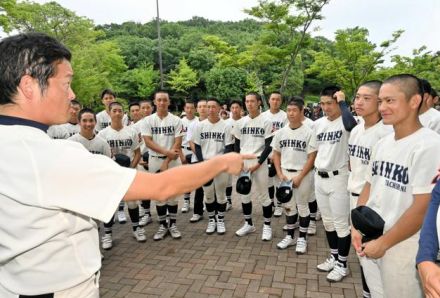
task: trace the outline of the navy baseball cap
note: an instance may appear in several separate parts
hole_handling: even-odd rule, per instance
[[[292,180],[287,180],[289,181],[282,181],[278,187],[276,191],[276,196],[277,200],[281,203],[286,203],[290,201],[292,197],[293,193],[292,187],[293,188],[292,184]]]
[[[359,206],[351,211],[351,218],[354,228],[358,230],[363,236],[362,242],[364,242],[379,238],[383,233],[385,223],[382,217],[376,212],[371,208],[367,206]]]
[[[238,179],[237,180],[236,186],[236,190],[239,194],[246,195],[250,193],[252,184],[250,173],[250,171],[242,171]]]

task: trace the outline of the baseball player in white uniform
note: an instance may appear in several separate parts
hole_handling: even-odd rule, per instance
[[[198,162],[197,158],[195,154],[195,149],[193,141],[192,143],[193,133],[199,123],[207,118],[207,101],[204,99],[202,99],[197,102],[197,112],[199,116],[197,121],[191,122],[187,128],[187,130],[185,138],[190,147],[193,152],[191,156],[191,163],[196,163]],[[190,220],[191,223],[195,223],[203,219],[204,207],[203,199],[204,195],[202,187],[195,189],[193,214]]]
[[[81,143],[90,153],[104,155],[110,158],[112,157],[111,149],[106,140],[100,137],[95,134],[96,116],[92,109],[84,108],[78,114],[79,123],[80,127],[80,132],[68,138],[69,140]]]
[[[328,86],[321,91],[320,104],[326,116],[315,122],[315,130],[316,144],[318,152],[315,161],[315,195],[321,214],[330,250],[330,257],[324,262],[316,266],[319,271],[329,272],[326,279],[331,282],[341,281],[348,273],[347,259],[351,244],[349,217],[350,207],[349,197],[347,189],[348,175],[348,140],[351,129],[357,124],[347,107],[344,94],[335,86]]]
[[[348,183],[348,190],[350,194],[350,209],[355,208],[360,194],[365,183],[368,173],[368,169],[373,148],[382,137],[392,132],[392,127],[383,125],[378,108],[378,98],[381,81],[369,81],[362,84],[357,90],[354,103],[356,114],[362,118],[362,121],[351,131],[348,145],[349,149],[350,172]],[[367,270],[372,273],[377,267],[372,260],[363,257],[360,258],[362,283],[363,287],[363,297],[367,298],[372,297],[383,297],[380,273],[377,269],[376,274],[371,274],[368,283],[363,272],[364,268],[368,268]],[[371,285],[371,291],[368,285]]]
[[[385,223],[383,235],[376,239],[361,244],[362,235],[356,230],[352,230],[353,245],[359,255],[374,259],[379,271],[383,287],[383,297],[389,297],[412,298],[423,297],[422,289],[416,273],[415,259],[418,247],[419,232],[431,197],[434,180],[437,176],[440,163],[440,157],[438,153],[440,142],[437,134],[430,129],[422,127],[418,117],[418,110],[422,101],[423,91],[421,84],[416,77],[406,74],[392,76],[385,80],[380,89],[379,96],[379,108],[384,124],[393,125],[394,132],[382,138],[373,149],[369,167],[370,169],[367,180],[358,200],[358,206],[366,205],[378,213],[383,219]],[[371,274],[377,274],[364,267],[364,272],[368,283]]]
[[[317,227],[316,222],[318,219],[319,214],[318,207],[316,200],[315,192],[314,179],[314,175],[311,175],[311,188],[310,192],[309,203],[308,203],[310,215],[309,216],[310,220],[307,234],[310,235],[315,235]],[[302,122],[303,124],[307,126],[314,131],[314,121],[309,118],[305,116],[305,109],[303,109]],[[297,96],[293,96],[292,100],[293,99],[300,100],[304,101],[301,97]]]
[[[283,205],[286,213],[286,220],[288,227],[286,237],[276,245],[280,249],[284,249],[297,243],[296,254],[304,254],[307,250],[307,233],[310,220],[310,214],[308,205],[310,193],[312,187],[311,183],[312,171],[316,155],[315,140],[312,129],[302,123],[303,109],[305,104],[303,100],[294,99],[288,103],[287,109],[288,125],[278,131],[275,135],[272,142],[273,152],[273,161],[280,181],[292,181],[293,189],[292,199]],[[299,237],[297,242],[294,236],[294,225],[298,219],[299,212]]]
[[[281,105],[283,101],[282,96],[279,92],[271,92],[269,99],[269,105],[270,109],[261,114],[268,119],[272,124],[273,132],[275,132],[283,127],[288,123],[287,116],[285,111],[281,110]],[[283,210],[283,208],[279,202],[275,199],[275,188],[280,182],[277,175],[272,177],[268,177],[269,185],[268,192],[269,190],[269,196],[275,207],[274,214],[272,214],[276,217],[281,217]],[[268,164],[272,164],[272,154],[270,154],[268,158]]]
[[[140,158],[139,137],[136,131],[130,127],[123,126],[122,121],[124,113],[122,105],[117,102],[112,102],[109,106],[111,121],[110,125],[99,132],[98,136],[106,140],[110,147],[113,155],[119,154],[123,154],[129,157],[131,161],[130,168],[136,168]],[[138,242],[146,242],[145,230],[139,225],[139,207],[137,202],[128,202],[128,212],[132,223],[133,235]],[[112,227],[114,223],[113,217],[110,221],[104,224],[104,235],[102,239],[102,248],[106,250],[111,249],[113,245],[112,236]],[[120,213],[121,209],[117,212]]]
[[[236,122],[242,118],[243,105],[241,101],[237,100],[232,100],[229,106],[230,112],[230,117],[226,120],[225,120],[228,125],[233,129],[233,126],[234,128]],[[233,208],[232,207],[232,192],[233,178],[230,174],[228,181],[226,189],[226,198],[227,200],[226,211],[228,211]]]
[[[427,80],[421,79],[421,82],[424,90],[423,101],[419,111],[419,120],[423,126],[431,129],[440,134],[440,112],[434,108],[434,103],[432,94],[432,89],[431,85]]]
[[[79,143],[61,140],[52,140],[46,133],[48,126],[65,123],[69,118],[69,101],[76,97],[70,86],[73,76],[70,51],[53,38],[41,33],[26,33],[4,38],[0,42],[0,68],[9,72],[0,72],[0,138],[3,142],[0,164],[1,189],[0,224],[0,298],[34,297],[55,297],[59,298],[76,297],[99,298],[99,272],[101,265],[97,225],[91,218],[106,222],[112,217],[121,199],[136,200],[147,197],[159,200],[164,200],[198,187],[224,171],[237,175],[241,171],[243,158],[235,153],[218,156],[205,162],[190,166],[177,168],[158,174],[143,173],[118,166],[113,160],[99,154],[91,154]]]
[[[194,101],[187,100],[184,107],[185,117],[182,118],[182,124],[183,130],[186,136],[188,128],[194,121],[198,122],[198,117],[195,116],[195,112],[196,110]],[[189,141],[185,136],[182,141],[182,152],[184,157],[185,163],[191,163],[191,159],[193,153],[190,146]],[[190,199],[191,193],[185,193],[184,198],[183,205],[181,209],[182,213],[187,213],[190,209]]]
[[[221,108],[220,103],[217,99],[212,98],[207,100],[208,118],[199,123],[196,127],[192,137],[195,148],[195,153],[199,162],[217,155],[232,152],[234,148],[234,140],[232,134],[232,129],[224,120],[220,119],[219,114]],[[213,234],[216,230],[218,234],[224,234],[226,231],[224,220],[224,213],[226,210],[226,202],[225,191],[228,180],[228,176],[225,172],[216,177],[211,181],[203,186],[204,196],[204,201],[209,218],[206,233]]]
[[[260,113],[260,107],[262,102],[261,97],[258,93],[251,92],[246,95],[245,100],[246,108],[249,114],[238,121],[234,127],[233,132],[235,139],[235,150],[242,153],[255,155],[257,158],[247,161],[245,166],[249,171],[251,175],[252,185],[249,195],[240,195],[242,203],[243,213],[245,221],[244,225],[236,232],[236,236],[243,236],[256,231],[255,227],[252,220],[252,200],[257,201],[262,205],[264,221],[262,236],[262,241],[268,241],[272,239],[272,230],[271,226],[272,210],[272,203],[268,194],[268,168],[266,160],[272,149],[270,145],[273,137],[272,130],[272,123]]]
[[[101,100],[105,108],[104,110],[100,112],[96,115],[97,119],[96,130],[98,132],[105,128],[111,124],[111,118],[109,112],[110,112],[109,107],[111,103],[116,101],[116,95],[113,91],[109,89],[106,89],[102,91],[101,96]],[[122,121],[124,126],[129,124],[128,123],[128,119],[127,115],[124,114]]]
[[[156,106],[157,112],[145,118],[141,130],[142,136],[149,151],[149,159],[148,166],[151,173],[161,172],[181,164],[180,160],[182,137],[184,134],[181,119],[173,114],[169,113],[168,108],[170,104],[170,99],[168,93],[163,91],[159,91],[155,93],[154,100]],[[160,224],[159,228],[153,238],[155,240],[162,240],[169,232],[174,239],[181,238],[181,234],[176,225],[176,221],[178,206],[178,198],[174,198],[166,203],[157,203],[156,208]],[[167,211],[169,216],[169,224],[167,221]]]
[[[153,105],[152,101],[148,100],[141,100],[139,102],[141,119],[131,126],[137,131],[140,137],[140,149],[142,158],[138,164],[138,170],[143,171],[148,171],[148,158],[144,159],[148,154],[148,149],[145,145],[143,138],[141,134],[141,128],[143,124],[144,119],[148,116],[152,114],[153,110]],[[147,225],[152,222],[151,209],[151,200],[142,199],[139,208],[139,214],[140,218],[139,225],[143,226]]]

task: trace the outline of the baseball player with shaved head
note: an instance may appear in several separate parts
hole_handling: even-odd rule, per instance
[[[272,131],[275,132],[282,128],[288,123],[287,116],[285,111],[281,110],[281,105],[283,101],[282,96],[279,92],[272,92],[269,98],[269,105],[270,109],[261,114],[268,119],[272,124]],[[279,202],[274,199],[275,188],[280,182],[277,175],[272,177],[268,177],[269,181],[269,186],[268,190],[269,192],[269,196],[275,207],[274,214],[272,214],[276,217],[281,217],[283,210],[283,208]],[[269,165],[272,166],[272,154],[270,154],[268,160]]]
[[[382,81],[367,81],[360,86],[356,92],[354,104],[356,113],[362,120],[351,132],[349,140],[349,145],[350,171],[348,183],[348,190],[350,194],[350,209],[354,209],[357,205],[357,201],[367,178],[369,164],[373,148],[382,137],[392,132],[392,127],[383,125],[378,108],[378,96]],[[380,297],[383,295],[380,276],[380,272],[376,269],[376,274],[370,274],[370,278],[367,283],[363,271],[364,269],[372,273],[377,267],[371,259],[360,257],[363,292],[364,297]],[[371,291],[369,286],[367,285],[371,285]]]
[[[236,235],[240,237],[256,231],[252,218],[252,200],[257,201],[262,205],[264,221],[261,240],[266,241],[272,240],[272,230],[271,226],[272,210],[272,203],[268,194],[268,168],[266,159],[272,151],[271,142],[273,137],[272,130],[272,123],[260,113],[260,107],[262,103],[261,96],[257,93],[251,92],[246,95],[245,100],[246,108],[249,114],[238,121],[234,127],[233,132],[235,139],[235,150],[240,152],[257,156],[257,158],[247,161],[245,166],[250,172],[252,182],[252,186],[249,194],[245,195],[240,195],[242,203],[243,212],[245,223],[240,229],[236,231]]]
[[[193,122],[198,122],[198,117],[194,115],[196,110],[194,101],[186,100],[184,107],[185,117],[182,118],[183,131],[187,134],[189,128]],[[185,159],[185,163],[191,163],[192,155],[193,153],[189,143],[189,139],[185,136],[182,141],[182,149],[183,155]],[[187,213],[190,209],[190,199],[191,193],[184,193],[184,200],[183,205],[181,209],[182,213]]]
[[[145,144],[149,151],[149,159],[148,163],[150,172],[153,173],[165,171],[170,168],[175,167],[181,164],[180,159],[182,138],[184,135],[181,119],[167,111],[170,104],[169,94],[164,91],[157,91],[154,96],[154,103],[156,106],[156,112],[145,119],[141,127],[141,133],[144,140]],[[173,239],[177,239],[181,238],[181,234],[176,225],[178,205],[178,199],[175,198],[165,203],[157,203],[156,208],[159,219],[160,225],[158,230],[154,236],[154,240],[162,240],[169,232]],[[169,222],[167,222],[167,211],[169,216]]]
[[[232,152],[234,148],[234,141],[231,130],[232,128],[226,124],[224,120],[220,119],[219,114],[221,108],[220,103],[216,98],[207,99],[208,118],[197,125],[192,137],[195,147],[195,151],[198,161],[209,159],[217,155]],[[204,200],[209,219],[206,234],[213,234],[216,230],[218,234],[224,234],[226,231],[224,220],[224,213],[226,210],[226,203],[225,190],[228,180],[228,174],[223,173],[215,177],[210,183],[203,185],[204,196]]]
[[[286,220],[288,227],[286,237],[276,245],[280,249],[285,249],[297,243],[296,254],[305,254],[307,251],[307,233],[310,220],[308,203],[312,186],[311,181],[312,171],[316,155],[315,142],[312,129],[302,123],[302,119],[304,104],[304,100],[294,99],[288,103],[287,109],[288,125],[278,131],[275,135],[272,143],[273,151],[273,160],[278,176],[281,181],[292,181],[293,189],[293,195],[291,200],[287,203],[283,204],[286,214]],[[299,213],[299,237],[297,242],[294,236],[294,225],[298,219]]]
[[[354,228],[352,232],[353,245],[359,255],[377,260],[371,265],[377,265],[377,270],[373,271],[363,268],[368,283],[371,276],[380,272],[384,297],[423,297],[422,287],[417,277],[416,258],[420,230],[424,216],[431,198],[431,194],[440,164],[440,156],[437,151],[440,146],[438,134],[431,130],[422,126],[419,120],[418,113],[422,101],[423,91],[422,85],[418,78],[409,74],[399,74],[386,79],[380,88],[379,95],[379,108],[384,124],[393,125],[394,132],[380,139],[373,149],[366,181],[357,203],[358,206],[366,206],[372,209],[383,219],[384,223],[383,235],[373,240],[362,243],[362,235]],[[368,284],[372,293],[372,285]]]
[[[121,199],[135,201],[146,197],[162,201],[203,185],[223,171],[237,175],[242,169],[242,156],[232,153],[214,157],[208,161],[155,174],[140,172],[119,166],[111,159],[100,154],[91,154],[80,143],[63,140],[52,140],[46,133],[48,126],[66,123],[69,118],[70,101],[76,97],[70,86],[73,76],[70,51],[53,38],[40,33],[26,33],[4,38],[0,42],[0,69],[9,71],[0,73],[0,137],[3,142],[0,158],[1,193],[0,218],[0,298],[34,297],[82,297],[99,298],[99,272],[101,265],[97,225],[91,218],[106,222],[112,217]]]
[[[123,126],[122,121],[124,113],[122,105],[118,102],[112,102],[109,106],[111,121],[110,125],[99,132],[98,136],[106,140],[110,147],[113,155],[120,154],[128,156],[131,162],[130,167],[135,169],[140,159],[139,137],[136,131],[131,128],[132,127]],[[130,219],[132,223],[133,235],[138,242],[146,242],[145,230],[139,226],[139,207],[137,202],[127,202]],[[102,248],[107,250],[112,248],[113,244],[112,235],[112,229],[114,222],[113,217],[110,221],[104,224],[104,235],[102,239]],[[120,213],[124,213],[124,211],[119,209],[118,214],[120,219]]]
[[[321,214],[331,254],[327,260],[317,266],[318,271],[329,272],[326,279],[331,282],[341,281],[349,272],[347,264],[347,259],[351,244],[349,216],[350,208],[349,196],[347,191],[348,173],[348,143],[349,133],[357,123],[349,111],[345,102],[345,96],[337,86],[328,86],[321,91],[320,104],[326,116],[315,122],[315,132],[316,144],[318,152],[315,161],[316,172],[315,177],[315,195]]]
[[[243,105],[242,101],[236,100],[232,100],[234,101],[231,101],[229,106],[230,112],[230,117],[226,120],[225,120],[228,125],[233,129],[235,125],[236,122],[242,118]],[[233,177],[230,175],[228,179],[228,183],[226,189],[226,198],[227,200],[226,211],[232,209],[232,193]]]

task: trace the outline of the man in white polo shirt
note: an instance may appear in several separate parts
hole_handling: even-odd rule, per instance
[[[75,96],[70,86],[73,76],[70,51],[53,38],[41,33],[27,33],[9,37],[0,41],[0,68],[9,72],[0,72],[0,138],[3,142],[0,157],[1,192],[0,219],[0,298],[11,298],[44,295],[48,297],[99,297],[98,277],[101,264],[97,227],[91,217],[106,222],[111,218],[121,199],[136,200],[146,197],[162,201],[198,187],[224,171],[238,175],[242,167],[242,157],[235,154],[226,154],[192,166],[177,168],[155,175],[121,167],[106,156],[89,153],[80,143],[63,140],[51,140],[46,133],[48,126],[64,123],[68,120],[70,102]]]

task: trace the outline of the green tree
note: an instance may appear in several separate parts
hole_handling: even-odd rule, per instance
[[[328,51],[314,52],[314,62],[308,70],[308,73],[316,73],[319,78],[337,83],[346,91],[349,96],[353,95],[357,87],[363,82],[370,79],[377,78],[376,70],[384,61],[384,57],[393,50],[392,45],[396,42],[403,32],[401,29],[392,34],[392,38],[381,43],[378,51],[375,44],[368,40],[369,33],[367,29],[356,27],[351,29],[337,30],[336,33],[334,47],[329,48]]]
[[[119,36],[114,39],[117,43],[119,47],[124,58],[125,63],[129,69],[133,69],[138,67],[142,67],[148,64],[152,64],[155,59],[156,51],[156,41],[146,38],[130,35],[122,35],[124,36]]]
[[[75,13],[63,7],[59,4],[55,2],[49,2],[44,4],[40,4],[27,1],[17,2],[12,0],[0,1],[0,7],[6,14],[2,16],[2,25],[6,33],[16,30],[22,32],[33,32],[31,31],[43,32],[56,38],[61,42],[71,48],[80,46],[87,46],[89,42],[92,42],[102,33],[94,30],[94,25],[92,21],[86,18],[77,16]]]
[[[188,64],[185,58],[180,60],[179,64],[175,69],[170,71],[167,82],[170,85],[171,89],[175,91],[184,95],[188,94],[189,90],[197,85],[199,80],[197,74]]]
[[[76,49],[73,53],[72,65],[75,73],[72,84],[72,88],[76,94],[77,98],[85,105],[96,110],[101,107],[101,100],[98,98],[101,91],[105,88],[111,88],[118,92],[121,88],[119,76],[125,72],[127,68],[121,55],[120,50],[115,42],[106,41],[91,44],[87,47],[83,49]]]
[[[159,76],[159,72],[156,70],[154,70],[152,65],[145,65],[141,66],[141,67],[129,70],[124,73],[121,78],[121,86],[119,92],[120,95],[131,100],[135,99],[138,100],[149,97],[154,91],[158,86]]]
[[[292,72],[298,73],[300,67],[298,57],[309,39],[308,33],[313,22],[323,18],[321,14],[322,8],[331,0],[283,0],[279,2],[264,0],[259,0],[259,5],[245,11],[250,15],[264,22],[263,31],[253,45],[247,49],[250,53],[247,55],[253,57],[261,55],[265,56],[260,62],[276,64],[280,69],[278,81],[279,91],[283,92],[287,87],[293,83],[289,79],[293,78]],[[265,68],[257,70],[254,64],[254,70],[258,73]],[[265,82],[270,84],[271,82]]]
[[[223,102],[227,101],[231,99],[235,99],[242,98],[247,90],[248,82],[248,74],[242,69],[234,67],[213,67],[206,75],[206,82],[207,92],[209,96],[213,96]]]
[[[387,68],[381,70],[382,77],[384,80],[388,76],[400,73],[410,73],[424,79],[428,80],[431,84],[436,90],[440,90],[440,78],[438,74],[440,73],[440,51],[434,53],[427,50],[426,46],[423,46],[417,49],[414,49],[411,57],[399,55],[393,55],[391,61],[395,63],[393,67]]]

